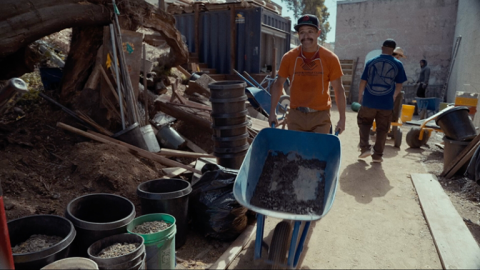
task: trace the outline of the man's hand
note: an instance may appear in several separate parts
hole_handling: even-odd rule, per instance
[[[345,119],[340,119],[337,124],[335,128],[335,133],[337,130],[339,134],[342,134],[345,129],[345,121],[346,123]]]
[[[274,113],[269,115],[269,120],[268,120],[270,128],[273,122],[275,125],[276,128],[278,125],[277,115]]]

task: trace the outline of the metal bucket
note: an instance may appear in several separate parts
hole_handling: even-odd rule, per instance
[[[185,141],[177,131],[167,124],[168,125],[161,126],[158,131],[156,135],[157,139],[161,146],[166,148],[173,149],[177,149],[185,143]]]
[[[158,152],[161,150],[158,142],[153,129],[151,125],[147,125],[142,127],[141,126],[140,130],[142,134],[144,140],[147,146],[147,150],[151,152]]]
[[[130,126],[119,132],[113,135],[113,137],[125,142],[143,149],[148,150],[148,147],[143,136],[138,123],[135,123]]]

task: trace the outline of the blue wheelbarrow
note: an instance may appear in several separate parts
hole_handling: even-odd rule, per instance
[[[243,76],[237,71],[234,68],[234,72],[250,86],[244,90],[252,107],[263,114],[264,116],[269,117],[271,106],[271,100],[270,87],[273,83],[274,79],[266,79],[270,81],[266,89],[253,78],[246,72],[243,73],[250,78],[250,80]],[[280,96],[280,98],[278,103],[276,107],[276,114],[281,115],[278,120],[284,119],[290,102],[290,96],[286,95]]]
[[[341,157],[341,147],[339,137],[334,135],[302,132],[269,128],[263,130],[256,136],[245,157],[238,174],[234,185],[233,192],[236,199],[240,204],[257,213],[257,227],[255,245],[254,260],[260,259],[262,254],[262,247],[268,247],[268,258],[265,262],[275,268],[296,268],[304,245],[311,222],[319,220],[328,213],[332,206],[336,193]],[[317,188],[323,180],[323,204],[320,211],[301,214],[263,208],[252,204],[252,199],[260,179],[267,157],[272,151],[280,152],[286,155],[293,153],[305,160],[317,160],[326,163],[323,171],[310,174],[310,179],[300,179],[309,183],[317,183]],[[276,225],[271,243],[269,245],[263,241],[265,218],[267,216],[285,220]],[[301,178],[295,177],[292,181],[297,181]]]

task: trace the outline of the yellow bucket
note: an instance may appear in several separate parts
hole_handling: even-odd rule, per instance
[[[411,105],[402,104],[402,110],[401,119],[402,123],[404,123],[408,121],[412,120],[413,114],[414,114],[415,106]]]

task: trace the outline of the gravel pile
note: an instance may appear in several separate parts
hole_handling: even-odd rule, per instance
[[[62,240],[63,238],[59,236],[52,236],[37,234],[33,234],[35,235],[30,236],[26,241],[20,244],[13,247],[12,248],[12,252],[15,254],[22,254],[26,253],[37,252],[48,248],[56,244]]]
[[[290,152],[287,154],[277,151],[270,151],[264,164],[261,175],[251,200],[251,204],[265,209],[302,215],[317,214],[323,213],[323,202],[325,194],[325,174],[326,162],[315,159],[305,159],[295,152]]]
[[[130,253],[134,251],[138,248],[140,244],[138,243],[122,243],[124,244],[119,243],[115,243],[115,244],[105,248],[102,250],[100,252],[97,256],[97,257],[102,258],[112,258],[122,256]]]
[[[133,233],[144,234],[149,234],[159,232],[165,230],[171,226],[172,225],[163,221],[153,221],[151,222],[146,222],[139,225],[135,227],[132,231]]]

